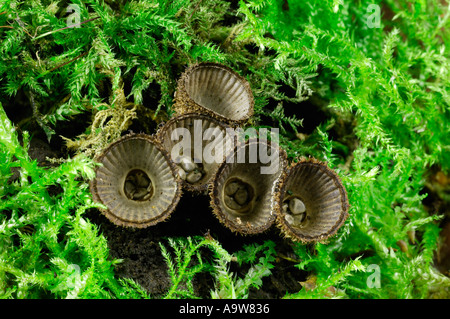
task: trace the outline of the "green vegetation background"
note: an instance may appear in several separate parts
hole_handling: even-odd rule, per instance
[[[255,116],[247,126],[260,127],[275,126],[281,128],[281,143],[291,160],[304,156],[313,156],[328,163],[341,177],[349,195],[350,216],[337,235],[325,243],[293,245],[297,267],[310,273],[309,285],[295,293],[286,294],[285,298],[449,298],[450,280],[434,268],[434,257],[439,245],[439,232],[443,214],[424,205],[424,188],[434,171],[450,173],[450,98],[449,51],[450,7],[447,1],[427,0],[403,1],[286,0],[220,1],[205,0],[147,1],[25,1],[1,0],[0,5],[0,213],[0,298],[152,298],[150,294],[132,280],[116,278],[114,266],[122,261],[110,258],[107,242],[96,225],[84,217],[85,211],[99,207],[91,198],[87,182],[94,174],[93,156],[136,122],[151,135],[158,123],[171,116],[172,101],[177,79],[187,65],[200,61],[214,61],[226,64],[248,79],[256,99]],[[262,281],[276,265],[277,247],[272,241],[244,246],[239,252],[227,252],[216,239],[194,235],[186,238],[170,238],[159,243],[173,283],[165,298],[196,298],[191,280],[197,273],[206,272],[214,278],[211,298],[246,298],[250,287],[262,287]],[[27,154],[31,134],[41,132],[51,141],[70,134],[60,129],[72,123],[80,123],[80,134],[64,140],[69,151],[49,167],[41,166]],[[80,27],[67,28],[67,21],[75,17],[66,9],[71,2],[80,8]],[[246,276],[237,276],[230,271],[230,263],[249,264]],[[318,123],[302,111],[306,104],[320,110],[322,121]],[[436,193],[444,202],[449,202],[449,194],[437,188]],[[11,114],[28,114],[19,122],[13,122]],[[374,5],[382,9],[378,27]],[[17,103],[21,96],[27,103]]]

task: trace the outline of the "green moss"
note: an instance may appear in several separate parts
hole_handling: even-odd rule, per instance
[[[261,0],[233,2],[221,1],[24,1],[5,0],[0,7],[0,99],[0,149],[0,296],[4,298],[75,297],[87,298],[102,297],[132,298],[149,297],[134,281],[116,279],[106,241],[95,225],[82,216],[86,210],[97,206],[91,199],[87,184],[93,173],[93,155],[136,123],[148,130],[172,114],[172,101],[177,78],[188,64],[201,61],[221,62],[231,67],[249,80],[255,96],[255,116],[247,125],[257,127],[280,126],[280,142],[291,160],[304,156],[313,156],[328,163],[342,178],[350,199],[350,217],[338,234],[327,242],[313,246],[293,245],[299,261],[298,267],[310,275],[309,288],[285,295],[292,298],[344,297],[351,298],[424,298],[449,296],[449,279],[434,269],[433,255],[438,247],[441,215],[424,207],[424,187],[433,167],[449,174],[450,150],[449,48],[450,10],[439,1],[321,1]],[[206,243],[196,238],[170,242],[176,252],[182,243],[189,244],[191,255],[181,255],[171,262],[167,250],[164,255],[173,272],[174,284],[167,297],[194,297],[190,282],[195,273],[208,272],[217,279],[211,296],[236,296],[236,283],[240,285],[239,297],[246,297],[250,286],[261,286],[260,279],[271,274],[272,257],[248,260],[252,270],[239,281],[229,271],[230,255],[215,241]],[[41,167],[27,155],[29,132],[55,139],[63,126],[81,122],[83,135],[71,136],[67,146],[73,147],[78,155],[70,159],[68,153],[57,167]],[[69,15],[66,10],[70,3],[80,7],[79,27],[66,28]],[[22,95],[27,101],[17,105],[31,116],[14,123],[8,118]],[[256,251],[277,251],[277,247],[265,243],[241,248],[244,253],[251,246]],[[192,258],[203,263],[193,274],[183,272]],[[380,285],[375,287],[368,284],[373,273],[368,269],[379,269]],[[200,247],[210,247],[217,255],[213,259],[203,256]],[[321,113],[321,119],[310,118],[306,111],[310,107]],[[20,167],[19,178],[11,183],[12,167]],[[379,28],[373,12],[378,7],[381,13]],[[415,243],[409,239],[412,230],[416,233]]]

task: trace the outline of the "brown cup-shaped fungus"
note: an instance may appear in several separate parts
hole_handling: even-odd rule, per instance
[[[246,79],[241,76],[231,69],[223,65],[215,63],[200,63],[191,66],[183,73],[178,82],[174,106],[177,113],[181,114],[194,112],[208,115],[233,125],[242,123],[249,119],[253,114],[254,110],[254,98],[249,84]]]
[[[176,206],[181,196],[181,185],[177,175],[177,169],[166,152],[155,138],[144,134],[130,134],[110,144],[96,160],[101,164],[96,170],[96,176],[91,182],[91,190],[94,200],[106,206],[106,210],[102,210],[106,217],[117,225],[141,228],[148,227],[166,219],[172,212]]]
[[[285,152],[276,145],[260,140],[251,140],[243,144],[238,145],[220,166],[213,181],[210,193],[213,210],[219,221],[234,232],[246,235],[260,233],[271,227],[276,217],[274,210],[274,199],[273,195],[276,189],[277,182],[287,162]],[[264,153],[269,156],[259,156]]]
[[[337,174],[326,166],[326,164],[314,159],[308,159],[292,164],[282,175],[278,183],[278,190],[275,195],[277,218],[277,225],[282,230],[283,234],[295,241],[308,242],[323,241],[335,234],[342,225],[348,216],[348,211],[349,205],[346,191]]]
[[[179,175],[184,189],[193,192],[201,192],[206,191],[219,166],[225,159],[226,150],[233,147],[233,136],[228,136],[227,131],[228,125],[206,115],[190,113],[174,117],[170,120],[158,131],[157,136],[165,150],[169,153],[173,161],[177,166]]]

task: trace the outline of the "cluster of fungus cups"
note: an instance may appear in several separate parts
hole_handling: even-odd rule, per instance
[[[196,157],[194,145],[189,149],[195,153],[187,151],[188,154],[174,154],[173,149],[175,145],[173,137],[177,135],[178,129],[186,129],[191,135],[195,135],[195,120],[201,120],[200,131],[204,139],[208,140],[208,134],[214,135],[226,129],[231,124],[242,123],[253,115],[253,96],[248,82],[228,67],[214,63],[201,63],[190,67],[183,73],[178,82],[174,105],[177,115],[166,123],[154,136],[143,134],[130,134],[110,144],[96,160],[100,165],[96,170],[96,176],[90,183],[94,200],[106,206],[101,212],[116,225],[134,227],[146,227],[167,219],[177,205],[183,189],[194,192],[205,192],[225,154],[213,154],[215,161],[207,161],[202,157]],[[206,146],[202,141],[200,147],[203,154]]]
[[[347,218],[349,205],[346,191],[337,174],[322,163],[314,159],[302,159],[297,163],[288,165],[286,153],[277,145],[261,138],[238,142],[237,137],[226,134],[228,128],[240,126],[253,115],[254,102],[252,92],[247,81],[228,67],[215,63],[200,63],[187,68],[178,81],[174,102],[176,115],[163,125],[154,136],[143,134],[130,134],[109,145],[96,160],[101,164],[96,171],[96,178],[91,181],[91,189],[94,199],[107,207],[102,212],[113,222],[120,226],[146,227],[165,220],[177,206],[183,189],[195,193],[209,193],[211,206],[214,214],[222,224],[234,232],[246,235],[256,234],[266,231],[275,223],[285,236],[300,242],[322,241],[335,234]],[[268,163],[254,156],[255,149],[264,149],[269,157],[277,163],[270,173],[262,173]],[[221,143],[226,147],[217,148],[215,143]]]

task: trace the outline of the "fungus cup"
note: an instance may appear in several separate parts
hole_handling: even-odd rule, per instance
[[[184,189],[193,192],[202,192],[207,190],[209,184],[217,170],[218,166],[224,161],[227,148],[231,148],[234,144],[232,138],[227,136],[226,130],[229,126],[207,115],[191,113],[174,117],[162,126],[157,135],[163,147],[169,154],[177,166],[179,175]]]
[[[257,140],[251,140],[238,146],[228,155],[226,160],[219,167],[216,175],[211,185],[210,195],[212,208],[214,213],[221,223],[233,231],[245,235],[261,233],[269,229],[275,220],[273,195],[278,180],[287,162],[286,155],[284,151],[276,145],[267,141]],[[261,155],[261,149],[265,149],[277,166],[271,173],[264,174],[262,168],[267,167],[260,157],[256,158],[254,153],[257,149]]]
[[[182,114],[196,112],[196,113],[207,114],[219,120],[224,121],[232,125],[237,124],[241,124],[247,120],[253,115],[254,109],[254,98],[249,84],[246,79],[241,76],[231,69],[223,65],[209,62],[205,62],[189,66],[178,80],[177,91],[175,92],[174,107],[178,115]]]
[[[100,165],[96,170],[96,177],[92,180],[90,185],[94,200],[106,206],[102,211],[107,218],[117,225],[141,228],[151,226],[168,218],[178,203],[181,196],[181,186],[175,166],[166,152],[156,139],[145,134],[129,134],[110,144],[96,160]]]
[[[338,229],[342,226],[348,216],[348,211],[349,205],[346,191],[337,174],[329,168],[323,163],[315,159],[302,159],[299,163],[294,163],[283,173],[278,182],[277,191],[275,194],[275,208],[277,216],[277,224],[284,235],[295,241],[308,242],[323,241],[336,233]]]

